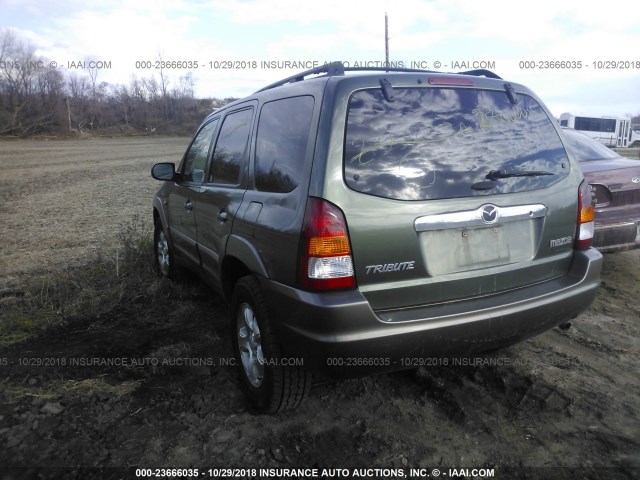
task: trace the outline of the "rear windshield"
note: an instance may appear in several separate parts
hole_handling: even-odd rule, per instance
[[[528,95],[517,95],[518,103],[512,105],[505,91],[495,91],[454,88],[393,88],[393,102],[386,101],[380,88],[357,91],[350,97],[344,151],[344,175],[346,184],[355,191],[382,197],[403,200],[419,200],[453,198],[541,189],[558,182],[569,173],[569,164],[565,150],[551,121],[539,104]],[[487,185],[489,171],[499,171],[503,173],[546,172],[545,175],[502,178]],[[477,188],[480,181],[485,188]]]
[[[578,131],[567,129],[563,129],[563,132],[568,142],[569,151],[570,150],[579,162],[583,162],[597,160],[620,158],[618,154],[599,142]]]

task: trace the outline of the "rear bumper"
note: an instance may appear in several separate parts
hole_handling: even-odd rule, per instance
[[[612,252],[640,248],[640,219],[611,224],[596,224],[593,245],[602,252]]]
[[[371,309],[365,297],[358,290],[335,293],[309,293],[262,278],[271,317],[277,324],[283,354],[290,358],[303,359],[305,367],[335,376],[349,376],[376,371],[400,370],[424,363],[424,359],[474,353],[494,349],[521,341],[574,318],[589,306],[593,300],[600,282],[602,255],[595,249],[576,251],[569,274],[561,278],[500,294],[452,303],[398,310],[379,315]]]

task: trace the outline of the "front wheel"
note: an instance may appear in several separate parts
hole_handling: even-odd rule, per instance
[[[240,375],[248,397],[255,408],[264,413],[272,413],[297,407],[307,394],[311,385],[311,376],[304,368],[297,359],[283,358],[275,328],[269,317],[266,303],[258,279],[252,275],[238,281],[234,290],[230,312],[231,329],[233,337],[233,348]]]
[[[165,232],[161,222],[156,220],[154,231],[154,253],[156,269],[159,276],[164,278],[175,279],[176,277],[177,268],[175,264],[174,257]]]

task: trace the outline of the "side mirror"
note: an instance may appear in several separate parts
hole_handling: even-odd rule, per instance
[[[151,174],[154,179],[164,181],[170,181],[174,180],[176,176],[174,163],[157,163],[152,167]]]

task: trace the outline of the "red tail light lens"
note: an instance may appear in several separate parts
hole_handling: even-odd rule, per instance
[[[319,291],[354,288],[356,287],[350,243],[347,230],[346,221],[342,212],[338,207],[324,200],[316,198],[308,198],[303,227],[300,257],[299,280],[301,286],[305,289]]]
[[[589,248],[593,245],[595,211],[593,206],[594,201],[590,185],[584,180],[579,187],[578,204],[578,218],[576,235],[575,248],[579,250],[584,250]]]

